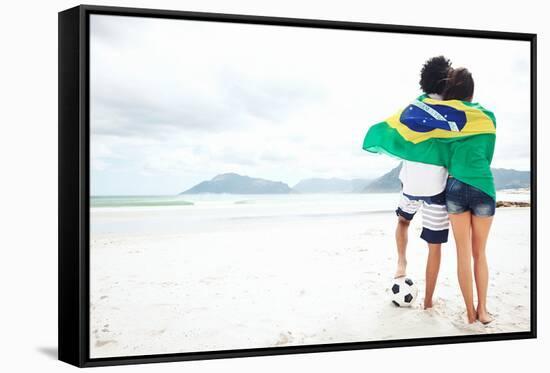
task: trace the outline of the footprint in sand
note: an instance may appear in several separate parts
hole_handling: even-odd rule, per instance
[[[95,344],[95,347],[99,348],[111,343],[119,343],[115,340],[97,340]]]
[[[294,338],[293,337],[291,332],[289,331],[285,332],[287,333],[280,333],[279,336],[278,340],[276,341],[275,346],[280,346],[285,345],[292,342]]]
[[[166,330],[166,328],[163,328],[163,329],[151,331],[150,334],[150,335],[154,336],[158,336],[164,334]]]

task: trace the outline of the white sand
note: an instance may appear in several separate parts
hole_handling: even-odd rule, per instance
[[[445,245],[434,309],[427,311],[421,309],[424,287],[424,271],[427,249],[419,236],[421,219],[416,218],[411,228],[408,252],[409,264],[408,274],[419,284],[419,296],[413,309],[395,308],[389,301],[389,287],[395,268],[395,248],[393,234],[396,216],[392,212],[288,217],[283,219],[248,219],[244,217],[224,220],[211,229],[174,229],[139,235],[107,231],[93,233],[91,247],[91,357],[98,357],[297,345],[519,331],[529,331],[529,208],[504,208],[498,209],[488,245],[490,271],[489,308],[497,319],[488,326],[466,324],[463,305],[455,273],[455,248],[452,242]],[[186,207],[166,207],[151,211],[140,209],[92,209],[92,224],[126,223],[145,228],[151,216],[170,217],[184,212]]]

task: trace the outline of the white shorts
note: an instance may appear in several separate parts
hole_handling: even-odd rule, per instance
[[[449,220],[446,205],[445,196],[445,192],[435,196],[427,197],[418,197],[412,196],[402,193],[398,206],[396,210],[396,214],[411,222],[416,213],[422,208],[422,228],[421,238],[430,243],[444,243],[448,241],[449,225]]]

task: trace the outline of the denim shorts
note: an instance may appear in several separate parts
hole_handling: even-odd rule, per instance
[[[450,178],[447,180],[446,191],[446,201],[447,209],[449,214],[457,214],[469,211],[475,216],[484,217],[490,217],[495,214],[496,204],[493,198],[479,189],[460,181],[455,178]]]

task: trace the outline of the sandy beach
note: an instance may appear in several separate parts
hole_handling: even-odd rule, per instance
[[[486,327],[478,323],[467,325],[456,275],[455,247],[452,239],[443,248],[443,258],[433,309],[426,311],[421,308],[424,291],[424,267],[427,255],[425,243],[419,238],[421,218],[415,218],[411,226],[408,251],[408,275],[419,285],[419,295],[414,307],[407,309],[394,307],[389,300],[389,288],[394,271],[396,254],[394,241],[395,215],[388,207],[395,196],[358,195],[321,206],[313,200],[290,204],[250,199],[217,204],[197,201],[192,205],[139,208],[91,208],[91,293],[90,342],[92,358],[134,355],[313,344],[489,333],[526,331],[530,329],[529,246],[529,208],[498,208],[488,245],[490,280],[488,305],[496,320]],[[368,198],[371,209],[361,207]]]

